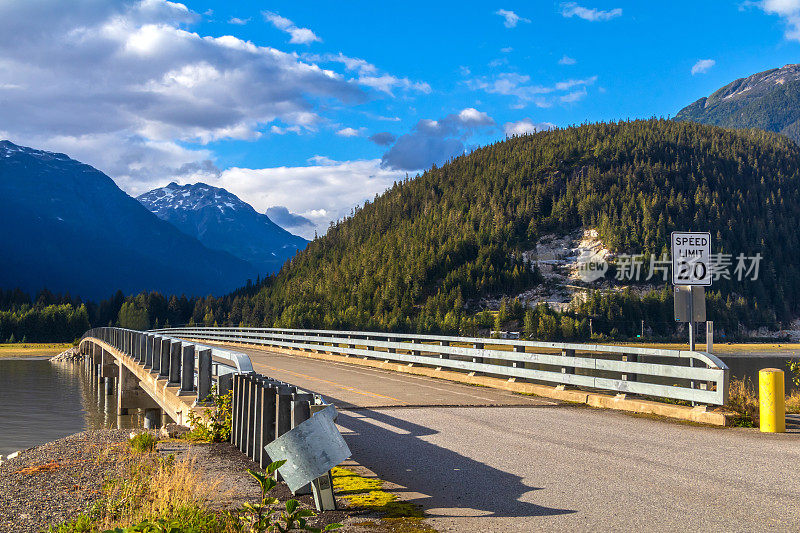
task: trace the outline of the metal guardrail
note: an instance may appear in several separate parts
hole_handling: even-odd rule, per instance
[[[243,353],[214,346],[210,346],[163,334],[111,327],[102,327],[89,330],[80,338],[94,337],[111,345],[140,363],[147,369],[158,374],[173,383],[180,383],[182,392],[197,391],[198,400],[203,401],[210,393],[213,382],[219,381],[219,377],[229,374],[254,372],[249,356]],[[218,390],[222,388],[218,383]]]
[[[230,441],[243,453],[263,468],[270,462],[265,446],[309,419],[316,412],[327,407],[321,396],[298,388],[290,384],[255,373],[249,355],[216,346],[210,346],[165,334],[168,330],[142,332],[123,328],[106,327],[88,330],[80,339],[93,338],[105,342],[131,358],[146,369],[171,383],[180,384],[182,392],[197,392],[197,401],[208,399],[214,381],[220,394],[231,392],[232,426]],[[336,509],[329,472],[324,476],[313,481],[312,487],[318,510]]]
[[[532,381],[635,394],[715,405],[725,405],[728,398],[729,368],[720,359],[706,352],[638,347],[528,341],[520,340],[372,332],[266,328],[184,327],[154,330],[158,334],[168,333],[176,337],[271,346],[409,363]]]

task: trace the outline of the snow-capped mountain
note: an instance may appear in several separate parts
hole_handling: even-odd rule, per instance
[[[226,190],[201,183],[180,186],[174,182],[164,187],[152,190],[136,198],[148,209],[161,219],[170,222],[182,231],[196,238],[209,248],[225,251],[252,264],[263,274],[276,272],[286,260],[305,247],[308,241],[292,234],[275,224],[265,214],[257,213],[253,207]]]
[[[229,254],[211,249],[155,216],[134,199],[118,188],[111,178],[94,168],[74,160],[65,155],[19,146],[8,141],[0,141],[0,229],[0,246],[5,251],[0,265],[0,286],[7,288],[19,287],[31,293],[45,288],[93,299],[106,298],[119,289],[128,294],[146,290],[155,290],[170,294],[222,294],[245,284],[248,278],[255,278],[258,272],[253,266]]]
[[[735,80],[706,97],[701,98],[683,109],[676,114],[675,119],[691,121],[733,128],[757,128],[782,133],[796,142],[800,142],[800,64],[790,64],[782,67],[765,71]]]

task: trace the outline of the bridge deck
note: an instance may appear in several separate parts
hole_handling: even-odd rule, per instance
[[[256,371],[265,375],[291,383],[303,389],[318,393],[330,400],[340,409],[387,407],[460,406],[534,406],[557,405],[556,401],[526,396],[483,387],[475,387],[436,379],[356,366],[343,363],[329,362],[281,354],[265,349],[244,347],[237,345],[236,349],[249,355]]]
[[[356,460],[374,470],[380,476],[407,487],[406,497],[426,507],[432,525],[440,531],[484,531],[523,532],[545,530],[597,531],[632,530],[672,531],[705,529],[730,531],[797,530],[800,525],[800,469],[791,467],[800,461],[798,434],[761,435],[755,430],[696,427],[571,406],[494,390],[340,363],[327,362],[237,345],[236,349],[248,353],[258,371],[320,393],[344,409],[337,420]]]

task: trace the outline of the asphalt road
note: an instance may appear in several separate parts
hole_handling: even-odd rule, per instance
[[[797,434],[763,435],[754,430],[698,427],[561,404],[484,388],[477,388],[432,379],[247,349],[258,371],[325,395],[341,408],[338,422],[357,461],[406,489],[405,497],[422,505],[430,517],[427,522],[439,531],[523,532],[545,530],[597,531],[800,531],[800,439]]]

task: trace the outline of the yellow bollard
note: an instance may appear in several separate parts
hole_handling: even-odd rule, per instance
[[[785,404],[784,371],[773,368],[759,370],[759,396],[760,418],[760,428],[761,432],[765,432],[780,433],[785,432]]]

